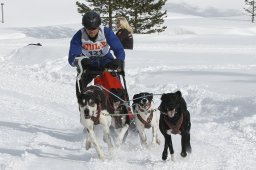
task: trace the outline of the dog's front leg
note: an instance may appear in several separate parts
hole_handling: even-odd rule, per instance
[[[104,160],[105,158],[103,153],[99,145],[94,132],[93,129],[88,129],[89,133],[88,132],[89,136],[89,139],[90,137],[91,141],[93,144],[100,159]]]
[[[182,157],[186,157],[187,156],[187,152],[191,153],[190,137],[190,134],[187,132],[183,132],[185,133],[182,133],[181,138],[181,144],[182,148],[181,155]]]
[[[186,143],[186,150],[189,154],[190,153],[192,152],[192,150],[190,142],[190,134],[191,133],[187,132]]]
[[[111,117],[106,116],[102,115],[101,118],[101,123],[103,126],[103,130],[104,134],[103,139],[108,145],[108,148],[111,149],[113,148],[113,146],[110,136],[110,129],[111,121]]]
[[[159,146],[160,144],[160,140],[159,140],[157,132],[158,128],[157,126],[153,126],[152,129],[152,144],[156,144],[156,142]]]
[[[141,127],[137,128],[139,132],[140,140],[142,145],[147,145],[147,138],[143,127],[139,126]]]
[[[181,140],[181,145],[182,149],[181,154],[182,157],[186,157],[187,156],[186,149],[186,136],[183,134],[182,133]]]
[[[88,134],[89,132],[87,128],[84,128],[83,132],[86,134],[87,138],[86,137],[86,142],[85,146],[86,150],[89,150],[91,147],[92,142],[90,141],[92,141],[90,135]]]
[[[166,160],[168,156],[168,138],[165,136],[164,135],[165,140],[164,149],[162,155],[162,160]]]
[[[122,129],[121,127],[121,130],[117,138],[116,144],[118,145],[116,146],[120,146],[127,131],[129,127],[128,123],[127,125],[126,123]]]
[[[157,115],[157,113],[154,117],[156,118],[156,122],[155,120],[156,124],[154,127],[155,127],[156,137],[156,141],[159,146],[160,144],[161,143],[159,138],[158,131],[160,130],[158,125],[159,123],[159,119]]]
[[[174,152],[172,141],[171,135],[166,134],[166,138],[168,139],[167,142],[168,140],[167,145],[168,145],[171,156],[172,161],[175,161]]]
[[[89,134],[89,129],[93,129],[93,122],[91,120],[87,119],[84,118],[84,114],[82,112],[80,115],[80,122],[84,127],[83,132],[86,136],[86,142],[85,146],[86,150],[89,150],[91,148],[92,140],[90,135]]]
[[[108,149],[109,147],[110,151],[113,147],[112,141],[111,140],[109,131],[109,127],[105,126],[104,127],[104,142],[105,140],[108,145]]]
[[[172,144],[172,140],[170,135],[164,135],[165,141],[164,150],[162,154],[162,160],[166,160],[168,155],[168,148],[169,148],[171,156],[171,160],[174,161],[175,161],[174,152]]]

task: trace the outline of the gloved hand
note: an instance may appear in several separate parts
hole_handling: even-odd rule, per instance
[[[122,67],[123,63],[122,61],[118,59],[114,59],[114,60],[107,64],[106,67],[113,70],[117,70],[117,69]]]
[[[84,69],[88,68],[92,63],[90,59],[89,58],[85,58],[81,60],[81,64],[83,68]]]

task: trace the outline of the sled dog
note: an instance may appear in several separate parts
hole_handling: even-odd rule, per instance
[[[128,134],[128,129],[130,124],[130,120],[128,114],[127,105],[126,107],[123,101],[125,101],[125,90],[123,89],[113,89],[115,88],[111,89],[110,90],[111,93],[108,96],[108,110],[111,116],[112,113],[111,131],[115,134],[116,138],[116,145],[118,146],[123,142],[124,142]]]
[[[181,154],[182,158],[187,156],[187,152],[191,153],[190,136],[190,127],[191,129],[190,115],[189,111],[187,109],[186,103],[180,91],[176,91],[178,92],[163,94],[161,97],[161,101],[160,105],[158,109],[159,109],[161,113],[160,115],[159,126],[160,130],[163,135],[165,140],[164,149],[162,155],[162,159],[166,161],[168,154],[168,147],[171,155],[171,159],[174,160],[174,153],[171,135],[174,134],[174,135],[179,134],[181,135]]]
[[[80,120],[81,124],[85,127],[88,133],[88,137],[86,141],[86,150],[87,150],[92,147],[90,146],[92,145],[94,146],[98,155],[100,159],[104,159],[104,155],[102,150],[96,138],[96,136],[94,130],[94,126],[101,124],[103,127],[103,135],[104,133],[103,139],[108,145],[109,150],[113,147],[109,133],[109,128],[111,124],[111,118],[106,108],[106,101],[103,90],[102,89],[96,86],[89,86],[84,89],[82,95],[81,93],[78,97],[78,101],[80,113]]]
[[[139,133],[140,140],[142,145],[146,145],[147,143],[147,137],[145,133],[145,128],[147,129],[152,128],[152,144],[160,144],[160,141],[158,137],[158,129],[159,131],[158,123],[159,121],[158,116],[156,112],[152,107],[153,94],[151,93],[144,92],[144,93],[135,94],[133,97],[133,111],[135,115],[135,124],[137,129]]]

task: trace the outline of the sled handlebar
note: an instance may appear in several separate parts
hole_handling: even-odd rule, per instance
[[[120,75],[123,75],[125,73],[123,71],[113,70],[106,69],[102,71],[88,70],[86,70],[86,73],[91,75],[95,76],[103,74],[103,72],[107,71],[110,72],[116,73]]]

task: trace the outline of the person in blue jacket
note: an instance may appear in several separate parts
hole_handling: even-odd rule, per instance
[[[124,62],[125,58],[125,52],[123,46],[118,38],[110,28],[101,25],[101,20],[100,15],[93,11],[89,12],[85,13],[82,19],[82,24],[84,27],[77,31],[71,40],[70,45],[68,61],[71,66],[78,66],[78,61],[79,57],[84,58],[80,62],[83,69],[94,71],[103,71],[105,67],[109,67],[115,69],[122,66]],[[81,77],[81,82],[82,88],[86,87],[93,79],[97,75],[88,74],[84,74],[82,78]],[[115,55],[115,59],[110,51],[111,49]]]

